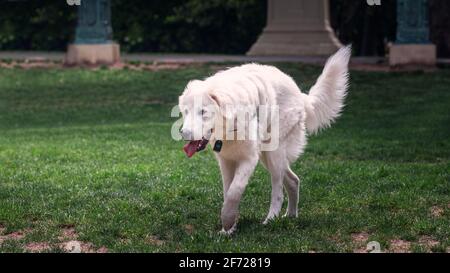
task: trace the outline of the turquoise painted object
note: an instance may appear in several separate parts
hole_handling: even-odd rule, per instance
[[[111,10],[111,5],[110,0],[81,0],[80,6],[78,8],[78,19],[74,44],[103,44],[112,42]]]
[[[397,0],[397,28],[396,43],[401,44],[425,44],[430,43],[429,38],[429,26],[428,9],[427,0]]]

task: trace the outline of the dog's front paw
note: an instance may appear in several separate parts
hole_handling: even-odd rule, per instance
[[[222,209],[221,216],[221,220],[223,229],[227,231],[232,230],[236,225],[238,218],[238,211],[236,210],[228,210]]]
[[[231,236],[237,229],[237,224],[235,223],[230,229],[226,230],[224,229],[226,228],[222,228],[222,229],[219,233],[219,235],[226,236]]]

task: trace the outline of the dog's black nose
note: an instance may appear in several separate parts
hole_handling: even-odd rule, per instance
[[[183,140],[192,140],[192,132],[189,130],[185,129],[181,129],[180,131],[181,137],[182,135]]]

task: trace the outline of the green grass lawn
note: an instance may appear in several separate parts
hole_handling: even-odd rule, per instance
[[[206,65],[177,69],[153,72],[125,70],[33,69],[0,69],[0,243],[0,252],[22,252],[32,243],[46,244],[44,251],[60,251],[61,233],[70,229],[78,241],[92,244],[92,248],[106,247],[110,252],[348,252],[364,249],[367,241],[379,241],[383,250],[406,247],[410,251],[428,251],[445,252],[450,246],[450,70],[427,73],[352,72],[350,92],[344,114],[332,128],[310,138],[305,154],[292,168],[301,178],[299,219],[279,219],[266,226],[261,225],[270,205],[270,182],[268,174],[259,165],[243,197],[238,233],[230,238],[219,236],[222,189],[218,167],[210,149],[188,160],[182,151],[182,143],[171,140],[170,131],[174,118],[170,118],[170,111],[188,80],[207,76],[217,68]],[[308,90],[320,73],[320,68],[296,64],[278,64],[282,70],[292,75],[303,89]],[[23,236],[7,236],[19,232]]]

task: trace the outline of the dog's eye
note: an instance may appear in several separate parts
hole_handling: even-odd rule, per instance
[[[202,109],[200,112],[200,116],[201,114],[202,116],[206,114],[206,110]]]

